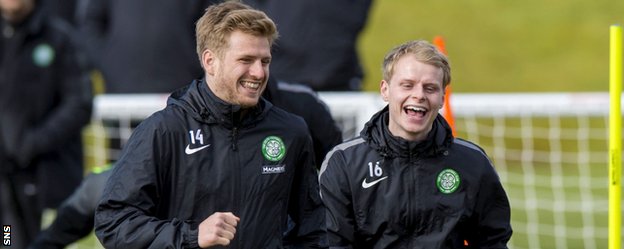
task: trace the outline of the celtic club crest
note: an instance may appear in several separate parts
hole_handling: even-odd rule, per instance
[[[439,173],[437,179],[436,184],[441,193],[448,194],[455,192],[458,188],[460,184],[461,181],[459,175],[455,170],[449,169],[445,169]]]
[[[55,51],[49,44],[43,43],[45,44],[40,44],[35,47],[33,51],[32,57],[34,64],[42,68],[45,68],[51,65],[54,60],[55,55]]]
[[[270,161],[278,161],[282,159],[286,153],[286,149],[282,139],[276,136],[269,136],[264,139],[264,140],[262,144],[262,153],[265,159],[269,160]]]

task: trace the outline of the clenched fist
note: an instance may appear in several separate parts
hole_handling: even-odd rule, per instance
[[[200,223],[198,231],[198,243],[201,248],[206,248],[217,245],[221,245],[225,246],[229,245],[231,241],[234,237],[236,232],[236,226],[241,219],[230,212],[215,212],[203,221]]]

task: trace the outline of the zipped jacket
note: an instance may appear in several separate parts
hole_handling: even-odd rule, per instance
[[[475,144],[453,137],[450,127],[439,114],[426,138],[423,142],[412,142],[391,135],[388,129],[388,106],[372,117],[358,137],[337,146],[328,154],[322,165],[320,176],[320,189],[323,202],[326,207],[326,222],[330,248],[421,248],[425,249],[448,248],[507,248],[506,244],[512,234],[509,202],[495,169],[482,149]]]
[[[243,117],[239,116],[241,107],[225,103],[214,95],[203,80],[196,80],[189,86],[173,93],[169,98],[167,107],[148,118],[136,128],[124,149],[103,192],[103,196],[95,216],[96,235],[106,248],[198,248],[198,225],[214,212],[231,212],[240,218],[236,233],[228,248],[283,248],[288,247],[317,248],[324,233],[324,213],[318,192],[317,172],[314,166],[312,143],[303,120],[276,107],[263,99]],[[284,235],[288,218],[296,226]]]

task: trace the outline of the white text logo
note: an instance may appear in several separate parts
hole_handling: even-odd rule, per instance
[[[263,166],[262,169],[262,174],[275,174],[284,173],[285,171],[285,167],[284,165],[280,165],[278,166]]]

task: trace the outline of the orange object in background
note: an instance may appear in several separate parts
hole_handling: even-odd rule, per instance
[[[453,136],[456,136],[455,122],[450,102],[451,94],[451,87],[452,86],[448,85],[445,90],[444,104],[443,109],[443,115],[451,127]],[[433,38],[433,43],[443,54],[448,56],[448,54],[445,48],[445,45],[444,40],[441,36],[437,36]]]

